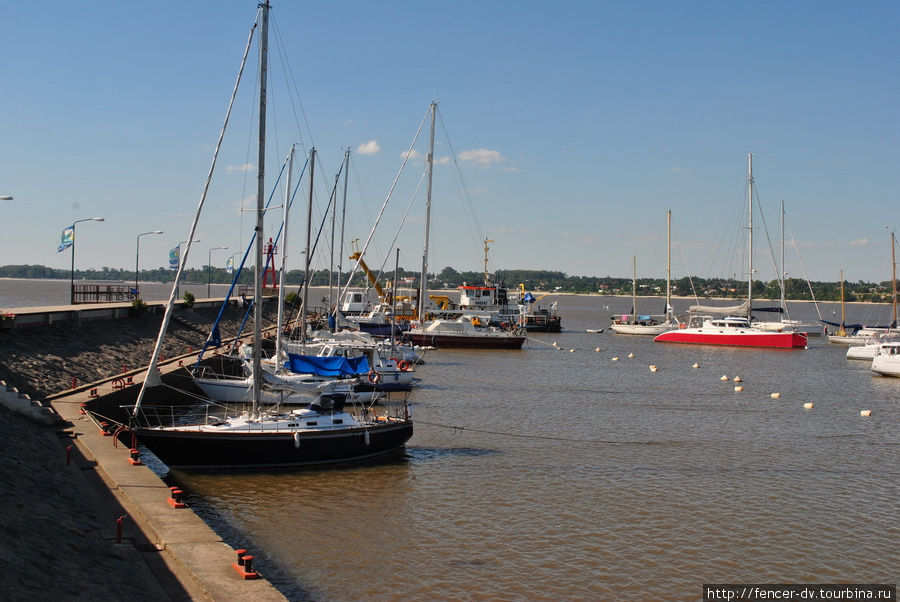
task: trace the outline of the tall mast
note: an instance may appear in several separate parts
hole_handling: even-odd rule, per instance
[[[784,252],[785,240],[784,232],[785,228],[785,216],[784,201],[782,198],[781,203],[781,247],[780,268],[779,277],[781,293],[781,305],[783,310],[787,309],[786,303],[785,280],[786,273]]]
[[[667,266],[666,289],[666,307],[665,312],[667,316],[667,320],[672,315],[671,302],[671,287],[670,283],[671,279],[671,210],[667,210]]]
[[[841,285],[840,287],[841,309],[841,318],[839,334],[841,336],[845,335],[844,325],[845,323],[845,305],[844,298],[845,294],[844,289],[844,281],[843,270],[840,270],[840,281]]]
[[[637,324],[636,315],[636,256],[633,256],[633,278],[632,295],[633,299],[632,316],[632,324]]]
[[[346,211],[347,193],[349,170],[350,147],[345,151],[344,162],[344,184],[342,210],[340,243],[338,251],[338,266],[337,283],[339,289],[342,278],[342,269],[343,263],[345,223]],[[340,303],[340,294],[335,301],[335,325],[337,325],[338,304]]]
[[[268,30],[268,13],[270,6],[267,0],[260,4],[261,14],[259,76],[260,85],[259,96],[258,157],[258,176],[256,234],[256,255],[254,271],[254,326],[252,343],[253,347],[253,400],[251,416],[258,413],[261,387],[261,350],[260,331],[262,320],[262,291],[261,282],[263,266],[263,245],[265,178],[265,155],[267,68]]]
[[[753,295],[752,291],[753,283],[753,188],[752,153],[748,153],[748,188],[749,206],[748,235],[749,242],[748,263],[748,318],[752,309],[752,299]]]
[[[282,336],[284,313],[284,298],[285,294],[288,232],[289,209],[292,186],[292,176],[294,160],[295,145],[291,145],[288,161],[288,173],[286,182],[285,197],[283,209],[283,223],[282,227],[283,233],[282,239],[281,268],[279,289],[276,340],[275,365],[276,372],[280,372],[282,348]]]
[[[431,207],[432,201],[433,159],[436,110],[437,103],[433,100],[430,106],[431,117],[429,150],[426,158],[427,180],[425,228],[423,257],[418,304],[418,318],[420,322],[424,322],[425,310],[425,300],[427,296],[427,278]]]
[[[895,247],[895,235],[893,231],[891,234],[891,246],[892,268],[892,319],[891,328],[896,328],[897,324],[897,285],[896,270]]]
[[[306,339],[306,330],[309,292],[310,282],[310,258],[311,236],[312,209],[314,186],[314,177],[316,150],[313,146],[310,152],[309,171],[309,188],[307,212],[307,233],[305,251],[305,264],[301,318],[301,342],[305,347]]]
[[[339,183],[340,173],[335,174],[335,182],[332,200],[331,209],[332,214],[331,227],[330,261],[329,268],[329,294],[328,292],[329,307],[326,313],[330,315],[331,309],[330,304],[335,303],[334,296],[334,286],[333,282],[334,274],[334,256],[335,244],[336,224],[337,202],[337,187]],[[336,316],[333,321],[329,320],[333,325],[330,330],[334,333],[336,326]]]

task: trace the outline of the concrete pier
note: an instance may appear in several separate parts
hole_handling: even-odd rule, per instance
[[[237,558],[235,551],[189,508],[175,509],[168,501],[171,489],[146,465],[133,465],[130,446],[102,433],[96,424],[86,415],[81,413],[81,405],[113,392],[115,387],[121,387],[123,378],[131,377],[135,387],[141,384],[145,371],[139,371],[85,385],[74,390],[51,396],[46,399],[63,419],[73,425],[66,429],[82,457],[95,464],[96,472],[149,542],[160,552],[169,568],[177,575],[191,597],[218,600],[250,599],[255,600],[285,600],[284,596],[264,578],[246,580],[231,567]],[[164,374],[179,368],[179,362],[195,356],[190,354],[168,360],[159,369]]]

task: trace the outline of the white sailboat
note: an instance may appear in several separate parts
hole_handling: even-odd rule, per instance
[[[665,315],[638,315],[637,310],[636,279],[636,257],[633,258],[632,314],[619,317],[613,316],[612,323],[609,328],[618,334],[643,335],[656,335],[679,328],[679,323],[674,314],[671,304],[671,211],[667,211],[667,261]]]
[[[873,360],[885,344],[900,338],[900,332],[896,331],[897,321],[897,288],[895,242],[895,235],[892,231],[891,236],[892,289],[892,320],[890,328],[886,331],[877,333],[872,336],[862,345],[851,345],[847,351],[846,358],[856,360]]]
[[[402,415],[376,417],[368,413],[354,415],[344,410],[342,400],[323,395],[307,408],[285,412],[260,408],[263,373],[261,362],[260,330],[262,318],[261,303],[254,303],[253,356],[252,382],[254,395],[251,409],[239,415],[215,414],[205,405],[196,416],[185,416],[183,409],[159,411],[156,407],[143,408],[142,403],[147,387],[159,384],[157,361],[174,302],[175,292],[190,248],[190,243],[177,272],[158,339],[152,355],[147,377],[138,395],[128,428],[169,467],[215,468],[289,466],[342,462],[375,457],[402,448],[412,435],[413,427],[405,406]],[[258,5],[259,45],[259,127],[256,225],[255,234],[256,254],[254,286],[256,301],[262,297],[263,245],[266,101],[269,1],[263,1]],[[223,126],[204,190],[187,241],[193,240],[225,130]],[[252,31],[244,56],[245,62],[252,40]],[[228,112],[229,116],[237,89],[236,85]]]

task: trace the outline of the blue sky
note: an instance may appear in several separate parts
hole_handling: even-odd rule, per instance
[[[737,220],[744,210],[747,152],[753,152],[757,190],[770,241],[777,246],[780,199],[787,205],[788,274],[822,280],[882,280],[890,278],[889,232],[897,227],[900,120],[900,4],[893,2],[597,2],[313,3],[280,1],[273,4],[268,167],[270,185],[291,143],[319,149],[315,215],[320,218],[345,148],[352,148],[346,239],[365,238],[432,98],[439,100],[430,269],[481,270],[481,237],[491,237],[491,269],[555,269],[572,275],[629,276],[635,254],[641,278],[665,274],[665,210],[673,210],[673,276],[743,276]],[[56,252],[60,229],[77,219],[102,215],[106,222],[78,224],[76,266],[134,268],[136,234],[160,228],[165,234],[141,238],[141,268],[166,265],[167,251],[188,233],[257,3],[212,1],[85,4],[50,0],[38,3],[6,3],[0,12],[4,27],[0,78],[0,193],[16,197],[0,203],[0,264],[33,263],[68,268],[71,255]],[[206,264],[210,247],[229,246],[213,255],[215,265],[246,245],[252,216],[239,210],[255,193],[254,111],[255,49],[190,258],[192,268]],[[412,195],[424,167],[415,155],[401,177],[367,258],[370,265],[393,264],[392,241],[396,234],[403,268],[419,269],[423,242],[424,194]],[[291,217],[289,267],[301,268],[306,198],[301,198]],[[775,275],[761,218],[757,216],[755,267],[763,280]],[[424,132],[415,148],[419,156],[427,152]],[[317,252],[316,266],[328,267],[327,255]],[[269,216],[267,236],[277,228],[276,215]]]

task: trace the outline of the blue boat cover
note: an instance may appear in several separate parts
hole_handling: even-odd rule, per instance
[[[311,373],[322,376],[345,377],[368,373],[370,369],[367,356],[360,356],[351,358],[338,356],[332,357],[323,357],[288,353],[289,360],[287,366],[293,373],[307,374]]]

